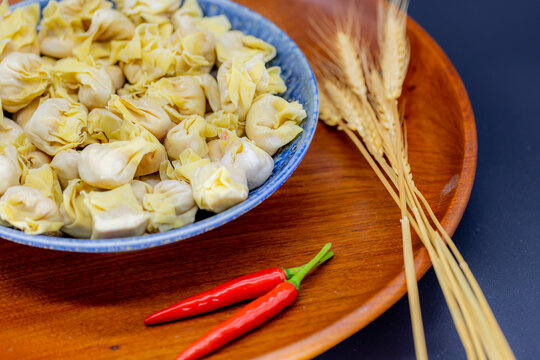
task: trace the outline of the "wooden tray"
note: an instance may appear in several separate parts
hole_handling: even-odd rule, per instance
[[[293,176],[272,197],[244,216],[212,232],[168,246],[132,253],[110,254],[81,254],[57,252],[28,247],[0,240],[0,359],[171,359],[196,338],[237,310],[238,306],[204,316],[148,329],[142,321],[145,316],[180,299],[242,274],[273,266],[296,266],[305,262],[328,241],[334,242],[336,257],[304,281],[300,298],[295,305],[263,327],[240,339],[210,357],[214,359],[302,359],[315,356],[359,330],[395,303],[405,292],[398,209],[361,156],[343,134],[320,124],[309,152]],[[403,96],[406,100],[410,159],[416,181],[448,231],[453,233],[466,206],[473,182],[476,163],[476,136],[473,116],[466,92],[455,70],[440,48],[415,22],[409,21],[412,58]],[[240,1],[269,18],[286,31],[303,49],[309,58],[316,56],[316,48],[309,47],[307,18],[319,9],[327,10],[332,6],[343,6],[344,2],[321,0]],[[418,278],[426,272],[430,263],[425,251],[414,239]],[[374,26],[373,1],[362,1],[365,26]]]

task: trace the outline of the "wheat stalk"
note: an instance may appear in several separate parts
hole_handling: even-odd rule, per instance
[[[457,248],[434,214],[429,204],[414,183],[408,160],[406,134],[406,124],[403,117],[404,106],[399,108],[398,101],[409,64],[410,50],[406,30],[408,0],[390,0],[390,4],[379,3],[379,20],[377,38],[378,56],[374,57],[367,47],[360,47],[361,40],[356,11],[350,11],[334,25],[324,20],[313,23],[314,33],[326,54],[325,59],[315,64],[321,91],[321,107],[320,118],[331,126],[336,126],[350,138],[379,178],[401,211],[401,224],[405,270],[417,359],[427,359],[427,354],[421,317],[419,298],[416,282],[410,227],[412,227],[428,252],[455,325],[469,359],[515,359],[513,354],[477,282]]]

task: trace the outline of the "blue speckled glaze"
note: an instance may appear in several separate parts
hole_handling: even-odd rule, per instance
[[[136,250],[167,244],[191,237],[216,228],[239,217],[259,204],[277,190],[289,177],[297,167],[307,151],[313,137],[317,123],[319,102],[316,80],[308,61],[293,40],[275,25],[264,17],[245,7],[227,0],[199,0],[200,5],[206,15],[225,14],[234,28],[240,30],[247,34],[256,36],[275,46],[277,50],[277,57],[269,64],[280,66],[282,70],[282,76],[287,86],[287,92],[282,95],[285,99],[300,101],[307,113],[307,117],[301,125],[304,130],[294,141],[283,148],[274,156],[275,166],[272,176],[259,188],[251,191],[247,200],[221,213],[181,228],[162,233],[133,237],[96,240],[68,238],[26,234],[18,230],[0,226],[0,237],[19,243],[49,249],[79,252],[118,252]],[[12,7],[17,7],[39,2],[42,8],[47,4],[47,0],[30,1],[20,2]]]

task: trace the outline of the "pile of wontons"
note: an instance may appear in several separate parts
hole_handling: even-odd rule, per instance
[[[219,213],[246,199],[249,191],[263,184],[273,172],[273,154],[303,131],[298,125],[307,115],[298,102],[289,102],[275,95],[286,90],[279,67],[265,67],[276,54],[275,47],[261,40],[234,30],[225,16],[204,17],[196,0],[186,0],[180,8],[180,0],[118,0],[115,9],[108,0],[64,0],[59,2],[50,1],[43,11],[39,32],[40,9],[38,3],[10,11],[6,0],[0,7],[0,99],[2,108],[12,120],[0,113],[0,224],[20,229],[29,234],[59,234],[92,239],[132,236],[165,231],[192,223],[198,209]],[[215,66],[217,77],[210,74]]]

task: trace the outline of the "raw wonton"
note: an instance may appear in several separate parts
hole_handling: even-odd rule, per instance
[[[206,108],[206,98],[197,78],[190,76],[180,76],[169,78],[163,78],[151,84],[146,93],[146,96],[173,114],[173,118],[179,118],[183,115],[204,115]],[[174,116],[175,111],[180,115]]]
[[[0,8],[0,61],[10,53],[15,52],[27,52],[39,54],[39,46],[37,42],[37,34],[36,29],[40,16],[40,11],[39,4],[35,3],[22,7],[17,8],[12,11],[7,7],[7,0],[4,1]]]
[[[132,122],[128,120],[124,120],[119,130],[113,133],[113,138],[117,140],[126,141],[130,141],[136,139],[142,139],[153,145],[153,149],[144,155],[137,168],[135,175],[136,177],[151,174],[158,171],[161,163],[167,159],[167,154],[165,148],[153,134],[140,125]]]
[[[153,186],[146,182],[138,180],[134,180],[131,182],[131,186],[134,194],[139,204],[139,205],[143,206],[144,196],[147,194],[151,193],[153,190]]]
[[[23,185],[29,187],[39,190],[43,195],[55,201],[59,206],[62,201],[62,193],[58,179],[57,175],[49,164],[45,164],[38,168],[28,170],[23,182]]]
[[[74,104],[65,99],[56,98],[46,100],[40,104],[38,108],[25,125],[24,129],[33,144],[42,151],[50,155],[54,155],[62,150],[74,148],[83,143],[85,139],[84,129],[87,123],[87,111],[84,106],[78,104]]]
[[[166,23],[161,25],[144,23],[137,26],[135,30],[135,34],[131,40],[127,41],[116,40],[111,42],[111,52],[110,59],[111,63],[115,63],[119,61],[121,66],[128,81],[133,84],[140,83],[148,83],[166,75],[172,76],[176,74],[176,67],[180,57],[181,48],[172,49],[165,46],[165,42],[172,36],[172,25]]]
[[[207,100],[213,112],[219,111],[221,108],[221,104],[218,86],[217,80],[213,76],[209,74],[200,74],[195,76],[199,82],[200,85],[203,90]]]
[[[109,63],[109,60],[97,59],[96,63],[98,67],[104,69],[108,74],[111,79],[114,91],[118,90],[124,86],[126,79],[125,79],[123,71],[121,67],[117,65],[113,65]]]
[[[303,130],[299,125],[306,116],[301,104],[295,101],[290,103],[284,99],[273,95],[265,94],[256,99],[250,109],[246,119],[246,132],[249,139],[272,156],[279,148],[293,140]]]
[[[198,23],[199,19],[203,17],[203,13],[196,0],[185,0],[182,5],[180,9],[176,10],[171,17],[171,21],[175,29],[183,29],[187,30],[190,29],[195,28],[197,23]]]
[[[256,84],[245,70],[237,66],[233,67],[233,62],[226,62],[219,67],[217,75],[217,80],[220,94],[221,108],[226,112],[236,114],[241,122],[244,120],[251,105],[256,91]]]
[[[267,93],[277,93],[285,91],[286,87],[280,76],[280,71],[278,67],[266,69],[265,65],[260,56],[259,55],[249,58],[235,57],[229,62],[222,64],[218,71],[217,78],[220,94],[222,109],[228,112],[237,114],[239,119],[243,121],[254,99],[258,94]]]
[[[179,29],[170,39],[172,48],[180,47],[181,51],[181,55],[176,63],[176,74],[194,74],[207,73],[211,70],[215,63],[215,36],[210,32],[194,30],[187,33],[182,33]]]
[[[61,14],[66,17],[74,21],[80,22],[86,26],[90,24],[93,15],[97,10],[105,8],[111,8],[113,4],[107,0],[63,0],[58,3]]]
[[[201,116],[195,115],[190,116],[174,127],[168,132],[164,142],[169,158],[178,160],[181,153],[185,150],[189,148],[202,157],[206,156],[208,152],[208,148],[206,142],[206,134],[207,128],[206,121]]]
[[[52,70],[55,76],[59,77],[61,81],[71,88],[78,88],[78,100],[89,109],[106,106],[109,99],[114,91],[111,78],[105,69],[92,66],[86,63],[80,62],[73,58],[67,58],[57,61]]]
[[[238,169],[244,171],[247,179],[248,187],[251,190],[256,188],[263,184],[271,175],[274,167],[274,162],[271,156],[247,138],[239,138],[231,134],[230,133],[218,140],[214,140],[208,144],[209,150],[209,157],[214,162],[218,162],[230,168]]]
[[[42,167],[42,166],[50,163],[51,161],[50,157],[46,154],[42,152],[39,150],[33,150],[35,151],[31,151],[24,155],[28,163],[28,165],[30,169],[36,169]]]
[[[267,43],[262,40],[250,35],[245,35],[240,31],[234,30],[226,33],[216,38],[216,45],[215,45],[218,63],[224,63],[233,59],[233,57],[239,57],[250,58],[256,55],[260,54],[264,62],[268,62],[275,57],[276,53],[275,47]]]
[[[87,131],[88,135],[86,140],[86,144],[95,143],[105,143],[109,142],[113,139],[115,139],[116,133],[120,130],[123,120],[108,110],[100,108],[95,108],[88,114],[87,125]]]
[[[123,14],[119,11],[109,8],[97,10],[92,16],[91,25],[87,32],[76,37],[76,41],[80,44],[73,51],[74,55],[78,58],[82,60],[91,53],[91,46],[93,42],[117,40],[128,40],[133,37],[135,30],[135,25]]]
[[[177,10],[180,6],[181,0],[117,0],[115,2],[119,10],[126,15],[133,21],[138,24],[142,22],[155,23],[161,23],[166,22],[173,12]]]
[[[93,223],[91,238],[97,239],[132,236],[138,236],[144,234],[149,218],[149,216],[138,203],[130,185],[126,184],[113,190],[101,192],[93,191],[86,197],[85,201],[92,215]]]
[[[151,217],[147,228],[148,232],[167,231],[171,229],[181,227],[194,222],[196,213],[198,209],[194,201],[191,186],[186,182],[174,180],[165,180],[156,185],[151,193],[147,193],[144,197],[144,209],[150,213]]]
[[[199,208],[218,213],[223,211],[245,200],[248,196],[248,188],[246,178],[244,173],[236,169],[232,169],[217,163],[209,163],[209,164],[196,168],[191,179],[191,183],[193,191],[193,196]]]
[[[0,111],[0,143],[11,144],[15,143],[20,135],[24,133],[24,130],[16,123],[10,119],[2,117],[4,112]]]
[[[163,180],[161,179],[159,174],[152,174],[143,176],[137,178],[138,180],[146,183],[152,187],[152,188],[159,183],[159,182]]]
[[[67,149],[59,152],[55,155],[50,165],[55,170],[61,185],[65,188],[70,180],[78,179],[79,177],[78,165],[79,159],[79,152],[72,149]]]
[[[20,184],[21,170],[18,159],[18,153],[16,148],[12,145],[0,141],[0,195],[4,194],[8,188],[19,185]]]
[[[61,230],[65,233],[72,236],[82,238],[90,238],[92,234],[93,222],[91,213],[87,201],[88,195],[95,189],[83,181],[79,179],[68,182],[70,183],[63,192],[63,201],[59,211],[63,217],[64,225]]]
[[[62,220],[57,205],[55,201],[43,195],[39,190],[25,186],[15,186],[9,188],[0,199],[0,218],[15,227],[29,234],[39,234],[58,231],[62,226]]]
[[[181,8],[176,11],[171,17],[171,21],[176,31],[180,28],[183,32],[193,30],[204,30],[212,33],[216,36],[222,35],[231,29],[231,25],[226,16],[222,15],[207,17],[203,17],[203,14],[196,0],[185,0]]]
[[[238,120],[238,116],[236,114],[230,113],[221,110],[207,115],[205,119],[209,127],[214,127],[215,134],[211,133],[212,137],[217,137],[222,130],[227,130],[235,132],[238,137],[243,136],[245,131],[245,123]]]
[[[14,113],[25,107],[44,92],[47,86],[49,77],[39,56],[29,53],[13,52],[6,56],[0,63],[0,97],[3,109],[9,112]]]
[[[152,133],[156,138],[161,139],[166,135],[168,130],[173,126],[173,124],[168,115],[157,103],[149,99],[145,99],[137,100],[120,97],[115,95],[111,99],[108,105],[109,110],[121,117],[133,123],[140,125]]]
[[[100,188],[111,189],[131,182],[143,157],[147,154],[155,151],[157,145],[149,142],[142,138],[137,138],[130,141],[118,141],[102,144],[91,144],[81,151],[78,166],[79,174],[82,179],[89,184]]]
[[[179,160],[169,161],[165,161],[161,164],[159,173],[162,180],[177,180],[190,182],[196,169],[202,166],[209,164],[210,160],[207,158],[202,158],[190,148],[189,148],[180,153]]]
[[[84,33],[90,25],[93,14],[100,9],[112,7],[112,3],[105,0],[65,0],[58,2],[53,0],[48,2],[47,6],[43,10],[43,17],[40,24],[41,28],[38,34],[38,39],[41,51],[45,55],[57,58],[65,58],[73,55],[72,51],[78,43],[75,37]]]
[[[22,127],[23,127],[37,109],[40,104],[42,98],[37,97],[30,104],[13,115],[13,119],[16,123]]]

